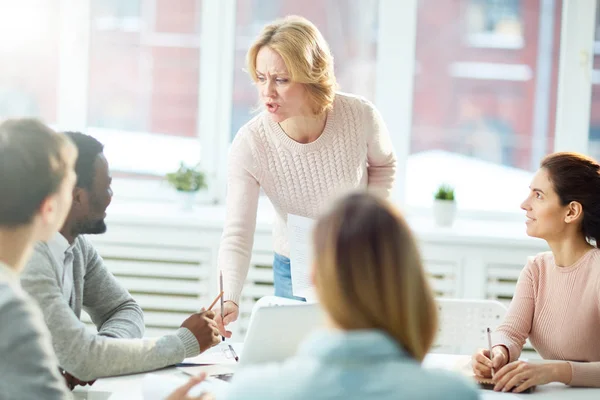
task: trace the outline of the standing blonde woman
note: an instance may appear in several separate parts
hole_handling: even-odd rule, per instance
[[[315,253],[312,275],[318,297],[325,313],[329,329],[313,333],[299,348],[298,355],[284,363],[244,369],[235,374],[227,399],[318,399],[377,399],[381,400],[402,399],[454,399],[469,400],[478,398],[476,389],[460,377],[454,377],[448,372],[423,369],[420,364],[432,344],[437,328],[436,304],[426,277],[415,241],[405,221],[386,201],[366,193],[357,193],[342,199],[333,209],[318,220],[313,236]]]
[[[264,110],[240,129],[231,146],[229,158],[227,206],[227,215],[217,263],[224,276],[225,303],[223,322],[219,315],[216,320],[225,336],[232,336],[223,327],[238,318],[239,300],[248,271],[256,223],[257,205],[261,187],[277,211],[273,232],[275,257],[273,262],[275,295],[293,298],[287,232],[287,217],[289,213],[314,219],[333,196],[350,189],[364,188],[388,198],[395,179],[395,157],[387,129],[375,107],[363,98],[337,92],[331,53],[323,37],[313,24],[301,17],[288,17],[267,25],[251,47],[247,55],[247,69],[256,86]]]

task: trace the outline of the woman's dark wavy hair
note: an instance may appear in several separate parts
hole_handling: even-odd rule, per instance
[[[573,152],[558,152],[546,156],[541,162],[540,167],[546,170],[555,191],[559,197],[561,205],[565,206],[572,202],[577,202],[581,204],[583,211],[583,218],[581,226],[582,231],[587,240],[597,243],[600,236],[600,165],[592,158]]]

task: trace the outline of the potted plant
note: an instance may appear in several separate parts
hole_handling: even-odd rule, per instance
[[[434,218],[437,225],[447,227],[451,226],[455,218],[456,210],[456,206],[454,188],[447,184],[441,184],[434,195],[434,201],[433,208]]]
[[[174,172],[166,174],[166,179],[169,184],[175,188],[181,199],[183,209],[188,210],[192,209],[195,201],[196,195],[198,191],[207,187],[205,180],[205,174],[200,170],[198,165],[192,167],[188,166],[183,162],[181,162],[179,168]]]

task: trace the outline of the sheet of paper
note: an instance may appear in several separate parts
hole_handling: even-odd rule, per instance
[[[222,364],[218,365],[205,365],[195,366],[177,367],[177,369],[186,374],[192,376],[196,376],[202,373],[204,373],[208,376],[223,375],[236,373],[235,372],[237,365],[225,365]]]
[[[292,214],[288,214],[287,218],[288,236],[288,240],[290,247],[290,261],[292,285],[292,291],[294,296],[303,297],[310,296],[313,291],[310,276],[310,271],[312,260],[312,232],[315,221],[312,219]]]
[[[176,376],[150,373],[144,376],[142,384],[143,400],[164,400],[178,388],[188,382],[188,379]],[[206,380],[193,387],[188,393],[189,398],[199,396],[204,393],[211,393],[216,396],[223,393],[227,388],[228,383],[219,379],[213,378],[207,378]]]
[[[227,344],[231,344],[238,356],[240,356],[243,347],[243,343],[232,343],[225,341],[195,357],[187,358],[182,363],[187,364],[218,365],[232,365],[237,364]]]

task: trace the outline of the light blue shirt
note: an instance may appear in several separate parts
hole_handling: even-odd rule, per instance
[[[249,367],[236,372],[226,396],[227,399],[295,400],[306,399],[320,400],[329,399],[375,399],[379,400],[418,399],[452,399],[469,400],[478,398],[476,387],[464,378],[447,371],[429,369],[425,369],[394,341],[389,335],[377,330],[365,330],[361,331],[318,331],[305,340],[300,347],[297,355],[284,363]]]
[[[57,232],[47,243],[48,246],[55,260],[58,267],[57,272],[59,275],[59,282],[63,296],[66,302],[72,307],[74,299],[73,263],[74,259],[73,250],[75,242],[70,245],[66,238],[61,233]]]

